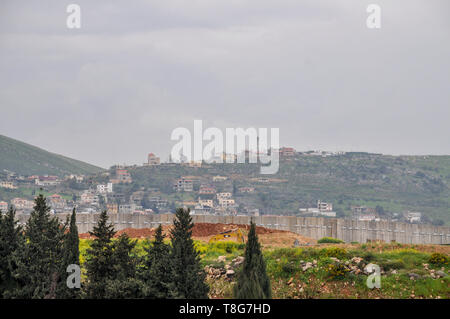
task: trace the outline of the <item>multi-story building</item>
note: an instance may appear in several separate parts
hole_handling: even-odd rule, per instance
[[[182,177],[175,182],[174,186],[174,190],[175,190],[178,192],[192,192],[193,190],[193,180],[191,179],[187,179],[183,177]]]
[[[254,187],[242,187],[238,189],[240,191],[238,192],[245,193],[252,193],[256,190],[255,189]]]
[[[115,170],[115,178],[111,178],[110,181],[110,182],[114,184],[125,183],[132,183],[132,178],[130,174],[126,169],[119,167],[118,166]]]
[[[62,210],[65,208],[66,204],[66,200],[63,198],[58,194],[54,194],[48,197],[47,196],[47,200],[51,208],[52,208],[55,210]]]
[[[11,200],[11,205],[17,210],[26,210],[24,211],[32,210],[34,206],[34,201],[29,200],[21,198],[15,198]]]
[[[0,187],[8,189],[17,189],[17,186],[14,185],[13,182],[9,181],[0,181]]]
[[[106,205],[108,213],[117,214],[119,211],[119,205],[115,203],[109,203]]]
[[[99,199],[98,195],[93,192],[94,191],[88,190],[86,190],[81,194],[80,199],[81,204],[90,205],[98,205]]]
[[[317,209],[318,207],[319,211],[324,212],[332,211],[333,209],[333,207],[331,203],[323,202],[320,200],[318,200],[317,205]]]
[[[4,201],[0,201],[0,211],[5,212],[8,210],[8,203]]]
[[[212,207],[208,206],[204,206],[199,204],[200,205],[196,205],[192,210],[190,214],[193,215],[208,215],[212,213]]]
[[[202,195],[212,195],[216,193],[216,189],[210,186],[205,185],[201,185],[199,189],[199,194]]]
[[[39,186],[55,186],[59,184],[60,182],[59,178],[56,176],[39,176],[39,177],[35,179],[35,184]]]
[[[377,220],[377,216],[374,214],[365,214],[363,213],[358,216],[358,221],[373,221]]]
[[[220,207],[225,208],[233,207],[235,204],[235,200],[230,198],[220,198],[218,199],[219,205]]]
[[[222,193],[217,193],[216,195],[218,200],[221,199],[228,199],[232,197],[232,194],[229,192],[220,192]]]
[[[423,215],[419,212],[409,212],[409,211],[404,214],[404,215],[407,221],[411,223],[419,223],[421,220],[421,215]]]
[[[203,206],[214,207],[214,204],[212,199],[200,199],[200,197],[198,201],[199,203],[199,204]]]
[[[295,155],[295,149],[290,147],[283,147],[279,149],[279,155],[283,157],[291,157]]]
[[[229,178],[225,176],[213,176],[213,182],[220,182],[225,181]]]
[[[119,205],[119,213],[132,213],[135,211],[139,211],[143,210],[143,207],[135,204],[134,203],[130,203],[128,204],[123,204]]]
[[[160,158],[158,157],[153,153],[150,153],[148,154],[147,165],[160,165]]]

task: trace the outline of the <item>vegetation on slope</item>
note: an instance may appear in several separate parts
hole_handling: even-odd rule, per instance
[[[63,176],[69,174],[82,174],[86,175],[101,172],[102,168],[46,151],[37,147],[0,135],[0,167],[3,171],[5,169],[20,175],[50,175]]]
[[[377,209],[382,217],[393,217],[408,210],[422,212],[424,221],[438,225],[446,224],[450,226],[450,156],[393,156],[360,153],[337,156],[324,157],[316,156],[297,156],[288,161],[281,161],[279,172],[274,175],[260,175],[258,166],[254,164],[212,164],[197,168],[178,166],[135,167],[130,169],[134,183],[121,186],[120,191],[126,195],[142,187],[159,189],[164,197],[172,201],[195,200],[196,193],[174,193],[172,187],[174,180],[182,176],[198,176],[200,180],[197,185],[202,182],[210,182],[214,175],[223,175],[231,177],[227,182],[213,183],[218,191],[232,191],[237,202],[245,206],[260,209],[261,214],[279,214],[292,215],[298,213],[299,207],[315,207],[317,199],[332,202],[338,217],[350,216],[352,205],[363,205]],[[255,187],[255,193],[239,193],[237,188],[246,186]],[[266,182],[256,180],[261,177],[272,179]]]

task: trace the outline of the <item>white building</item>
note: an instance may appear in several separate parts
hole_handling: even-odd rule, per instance
[[[8,203],[4,201],[0,201],[0,209],[2,212],[6,212],[8,209]]]
[[[405,218],[406,218],[408,222],[413,223],[417,223],[421,221],[421,213],[419,212],[408,212],[405,214]]]

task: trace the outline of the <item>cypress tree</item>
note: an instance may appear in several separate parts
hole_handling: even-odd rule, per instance
[[[174,269],[173,281],[175,285],[178,297],[190,299],[204,299],[208,297],[209,287],[205,282],[206,275],[200,264],[200,257],[194,246],[192,238],[192,229],[194,225],[188,209],[178,208],[176,212],[173,229],[171,231],[171,238],[172,246],[171,257]]]
[[[70,219],[70,223],[68,220],[67,224],[69,224],[69,231],[65,234],[64,243],[64,249],[63,264],[61,270],[61,277],[65,283],[68,275],[67,271],[67,267],[72,264],[80,265],[79,256],[79,240],[78,231],[76,223],[76,211],[74,207]],[[79,289],[75,288],[71,289],[66,286],[68,285],[61,285],[61,290],[59,294],[59,298],[64,298],[71,299],[79,297]]]
[[[13,254],[18,248],[23,240],[22,227],[17,225],[17,221],[15,219],[15,209],[10,206],[8,211],[4,215],[0,210],[0,298],[8,297],[14,289],[18,288],[18,284],[13,275],[15,268],[12,258]]]
[[[175,285],[173,281],[173,265],[170,256],[170,246],[164,243],[165,236],[163,235],[161,223],[155,233],[155,239],[149,248],[145,248],[146,254],[144,258],[142,271],[140,273],[140,277],[143,283],[142,293],[144,298],[168,299],[177,297]]]
[[[112,238],[115,236],[114,226],[108,223],[107,211],[102,211],[98,222],[90,234],[95,237],[87,251],[87,256],[85,264],[87,272],[87,277],[86,294],[87,298],[96,299],[101,299],[106,297],[106,291],[107,281],[114,278],[113,251],[113,245]]]
[[[11,296],[21,298],[57,298],[57,292],[60,290],[58,285],[65,285],[60,276],[63,258],[63,248],[65,227],[61,225],[57,217],[51,217],[50,212],[50,208],[47,204],[44,196],[41,193],[35,200],[35,206],[25,227],[25,239],[13,254],[13,261],[17,267],[13,275],[19,282],[21,286],[15,289]]]
[[[105,297],[109,299],[126,298],[139,298],[141,295],[141,282],[136,277],[138,259],[134,252],[137,241],[132,241],[127,234],[122,234],[113,245],[113,250],[112,259],[114,276],[106,281],[106,286]]]
[[[266,272],[266,266],[256,232],[256,227],[252,220],[244,253],[245,259],[242,268],[238,274],[237,278],[237,282],[234,288],[234,297],[240,299],[267,299],[271,298],[271,289],[270,280]]]

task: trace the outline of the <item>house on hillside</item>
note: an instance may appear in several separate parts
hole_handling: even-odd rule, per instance
[[[145,164],[149,166],[160,165],[160,158],[158,157],[153,153],[149,153],[147,159],[147,163]]]

